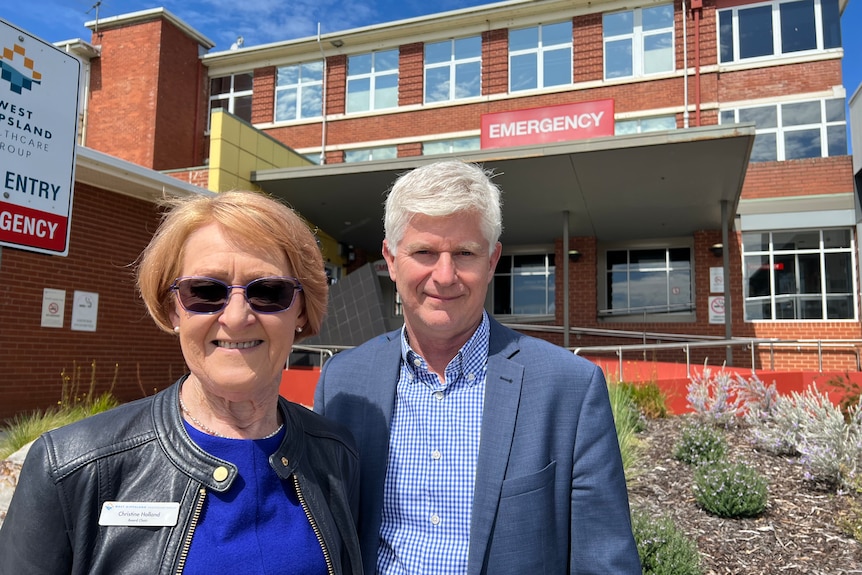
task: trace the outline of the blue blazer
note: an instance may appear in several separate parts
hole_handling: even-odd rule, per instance
[[[491,319],[490,341],[484,409],[475,483],[467,573],[471,575],[578,574],[641,575],[642,570],[631,528],[628,495],[604,374],[596,365],[548,342],[520,334]],[[377,337],[354,349],[339,353],[325,363],[315,393],[314,410],[346,425],[354,435],[360,454],[360,495],[359,532],[365,574],[375,574],[392,412],[401,356],[400,330]]]

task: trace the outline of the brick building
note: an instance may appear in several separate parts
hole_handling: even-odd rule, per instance
[[[713,0],[637,4],[621,9],[616,2],[512,1],[266,45],[211,52],[212,43],[164,8],[87,22],[93,38],[64,44],[83,61],[86,81],[81,114],[81,145],[213,191],[249,186],[282,197],[318,228],[331,273],[347,286],[362,273],[376,277],[384,324],[398,325],[398,302],[388,277],[379,273],[383,194],[400,172],[452,155],[482,164],[494,172],[504,194],[504,252],[486,307],[502,321],[568,347],[680,341],[775,340],[752,349],[719,345],[698,353],[746,365],[801,369],[858,370],[860,333],[858,220],[852,160],[848,153],[839,20],[845,0],[813,0],[756,2]],[[334,317],[368,312],[346,306],[332,311]],[[0,273],[4,286],[10,257],[7,250]],[[673,359],[679,351],[655,352]],[[331,338],[323,344],[354,343]]]

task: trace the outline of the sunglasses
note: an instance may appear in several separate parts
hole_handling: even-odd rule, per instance
[[[217,279],[199,276],[178,277],[169,289],[177,294],[180,303],[186,311],[198,314],[212,314],[220,312],[226,306],[231,293],[234,288],[242,289],[246,300],[252,310],[259,313],[273,314],[289,310],[295,300],[295,294],[303,289],[298,279],[290,277],[266,277],[253,280],[246,285],[229,285]]]

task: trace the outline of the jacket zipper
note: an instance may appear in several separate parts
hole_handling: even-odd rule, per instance
[[[176,575],[182,575],[192,539],[200,517],[206,495],[206,490],[200,487],[196,502],[192,514],[191,523],[184,539],[179,560],[177,566]]]
[[[311,513],[303,493],[300,487],[299,481],[295,473],[293,474],[294,484],[298,499],[310,523],[322,550],[327,568],[327,572],[331,575],[336,575],[331,557],[317,523]]]

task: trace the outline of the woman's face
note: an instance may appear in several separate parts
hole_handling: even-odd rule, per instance
[[[305,323],[302,294],[298,292],[290,309],[277,313],[258,313],[249,306],[242,289],[233,288],[230,293],[225,308],[213,314],[197,314],[186,311],[176,296],[171,318],[175,326],[179,326],[179,335],[182,351],[191,374],[207,390],[229,399],[239,400],[256,393],[273,391],[270,386],[278,388],[283,370],[294,340],[295,329]],[[184,256],[181,262],[180,276],[204,276],[220,280],[228,285],[245,285],[258,278],[273,276],[293,276],[285,257],[279,250],[264,248],[249,250],[228,242],[221,225],[213,223],[198,229],[189,236],[184,247]]]

